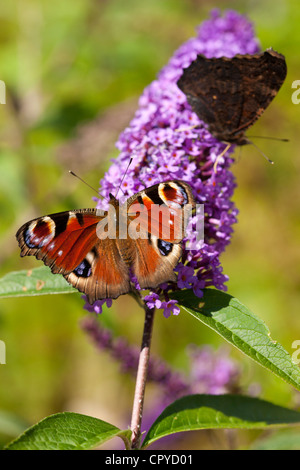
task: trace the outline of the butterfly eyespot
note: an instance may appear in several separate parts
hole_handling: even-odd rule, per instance
[[[179,208],[183,207],[188,201],[188,195],[185,188],[178,183],[172,182],[167,183],[161,183],[158,190],[161,200],[169,206],[167,207]]]
[[[26,244],[29,248],[40,248],[49,244],[55,235],[55,224],[50,217],[45,217],[37,221],[33,221],[28,227],[24,235],[24,240]]]
[[[91,270],[91,266],[87,259],[84,259],[74,270],[73,272],[79,277],[84,277],[86,278],[90,276],[92,271]]]
[[[157,246],[160,252],[163,256],[167,256],[171,252],[173,248],[173,244],[169,242],[159,239],[158,238],[157,245]]]

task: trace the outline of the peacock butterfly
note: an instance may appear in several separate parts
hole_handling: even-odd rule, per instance
[[[191,188],[186,182],[174,180],[152,186],[131,196],[122,204],[111,194],[108,212],[97,209],[82,209],[57,213],[34,219],[26,223],[18,230],[16,237],[21,250],[21,256],[33,255],[50,267],[54,274],[62,274],[70,284],[86,295],[89,303],[93,304],[95,300],[117,297],[133,290],[132,277],[135,277],[141,289],[154,288],[165,282],[177,280],[174,270],[182,254],[182,241],[187,220],[183,213],[187,206],[192,208],[195,204]]]
[[[245,137],[245,132],[262,114],[269,105],[278,92],[286,77],[287,68],[284,56],[271,49],[269,49],[262,53],[253,55],[237,55],[232,58],[223,57],[209,59],[202,55],[198,55],[196,59],[184,71],[177,83],[178,87],[184,92],[192,109],[198,116],[202,120],[208,124],[209,130],[218,140],[231,144],[244,145],[251,142]]]

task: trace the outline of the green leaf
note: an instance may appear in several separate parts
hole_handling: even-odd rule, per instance
[[[299,390],[300,390],[300,368],[293,362],[291,357],[285,349],[278,343],[271,339],[269,330],[263,321],[254,315],[251,311],[235,298],[221,291],[213,289],[205,289],[203,298],[199,298],[193,295],[190,290],[181,291],[173,295],[172,298],[177,299],[180,306],[190,314],[214,330],[229,342],[258,363],[271,371]]]
[[[190,395],[177,400],[166,408],[156,420],[148,432],[143,442],[142,447],[144,448],[160,438],[179,432],[204,429],[248,429],[290,425],[291,424],[300,424],[300,413],[296,411],[285,408],[260,399],[238,395]]]
[[[9,273],[0,279],[0,297],[4,298],[9,297],[42,295],[49,294],[73,293],[78,291],[71,286],[70,286],[62,275],[53,275],[49,267],[43,266],[30,270],[22,270]]]
[[[121,437],[128,448],[130,431],[122,431],[116,427],[106,422],[96,418],[71,412],[64,412],[49,416],[28,429],[16,439],[5,447],[6,450],[87,450],[95,447],[116,436]]]

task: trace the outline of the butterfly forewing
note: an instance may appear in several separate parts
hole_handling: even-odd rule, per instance
[[[175,180],[156,185],[139,193],[137,197],[134,196],[128,200],[128,216],[133,227],[139,228],[141,235],[136,238],[141,238],[148,239],[150,235],[162,240],[174,243],[179,243],[184,237],[187,220],[194,206],[194,201],[190,187],[186,182]]]
[[[32,220],[23,225],[18,231],[16,235],[21,251],[21,256],[30,255],[34,255],[38,259],[42,259],[45,264],[51,266],[54,272],[71,272],[85,256],[88,252],[95,244],[97,240],[95,229],[100,219],[96,214],[96,209],[83,209],[75,211],[69,211],[53,214]]]
[[[185,210],[191,211],[195,204],[190,186],[186,183],[182,181],[175,180],[156,185],[145,190],[133,197],[128,201],[128,214],[133,221],[136,221],[135,214],[136,209],[139,209],[142,216],[139,220],[142,233],[147,235],[143,237],[138,237],[134,246],[133,273],[137,278],[141,288],[152,288],[164,282],[164,278],[170,281],[176,281],[174,269],[180,259],[182,252],[181,242],[185,234],[185,224],[187,219],[185,216]]]

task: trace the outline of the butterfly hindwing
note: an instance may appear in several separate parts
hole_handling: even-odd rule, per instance
[[[135,255],[133,263],[133,272],[137,279],[141,288],[154,288],[167,281],[176,281],[176,277],[174,270],[182,254],[182,248],[180,244],[163,241],[154,236],[148,239],[150,240],[138,239],[135,248]]]
[[[107,298],[116,298],[120,295],[129,292],[131,288],[130,281],[129,270],[128,266],[122,257],[120,253],[117,241],[108,239],[103,240],[98,240],[94,247],[88,253],[76,269],[70,273],[64,275],[67,281],[80,291],[86,294],[89,303],[93,304],[95,300]]]

